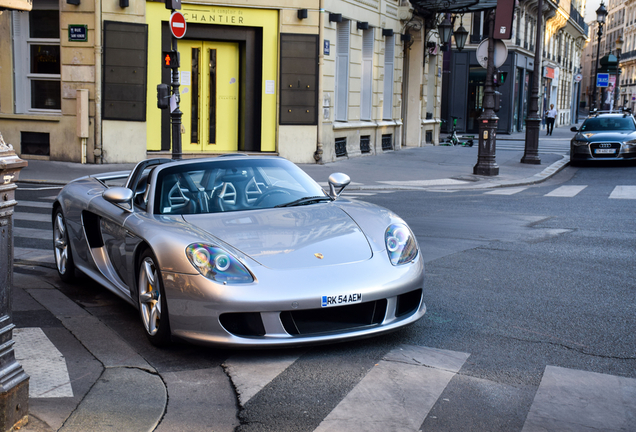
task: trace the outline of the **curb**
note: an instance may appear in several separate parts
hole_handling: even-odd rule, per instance
[[[457,185],[435,186],[402,186],[380,185],[375,186],[367,185],[349,186],[345,189],[349,191],[355,190],[359,190],[414,191],[448,191],[491,189],[497,188],[532,185],[540,183],[550,178],[566,167],[569,163],[569,155],[563,155],[562,159],[554,163],[547,167],[539,173],[522,179],[486,182],[488,178],[484,178],[471,183],[477,183],[470,185]]]

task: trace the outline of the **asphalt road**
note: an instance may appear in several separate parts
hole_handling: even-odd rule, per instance
[[[223,371],[215,379],[225,381],[218,395],[241,391],[241,397],[228,402],[237,409],[229,421],[213,430],[284,431],[345,430],[337,417],[358,416],[365,422],[364,406],[376,412],[392,410],[411,421],[406,427],[379,425],[377,430],[476,431],[526,431],[539,417],[535,414],[546,407],[540,403],[559,395],[549,388],[549,375],[575,371],[585,377],[591,374],[636,379],[636,337],[634,260],[636,201],[631,194],[636,183],[636,166],[567,168],[545,183],[525,188],[472,192],[442,192],[410,191],[350,193],[350,197],[375,203],[396,211],[408,222],[417,237],[426,262],[425,301],[429,310],[422,321],[390,335],[356,342],[282,351],[233,351],[179,344],[167,349],[156,349],[147,342],[136,310],[85,277],[73,285],[59,283],[62,292],[125,339],[168,382],[174,376],[183,377],[182,386],[195,385],[200,378],[195,371]],[[445,375],[436,375],[393,400],[384,390],[405,377],[402,387],[408,387],[410,376],[398,368],[405,362],[391,360],[399,350],[436,350],[457,360],[457,369],[442,365]],[[48,249],[51,240],[42,237],[43,222],[16,219],[16,247]],[[193,403],[185,408],[194,419],[183,427],[196,428],[196,416],[209,416],[209,407],[192,397]],[[49,267],[22,266],[15,271],[44,280],[56,276]],[[253,391],[243,389],[250,364],[262,372],[263,380]],[[35,202],[57,192],[53,190],[17,191],[18,200]],[[47,325],[45,318],[17,312],[14,317],[17,326]],[[606,412],[601,408],[592,419],[580,418],[581,426],[603,428]],[[53,340],[62,353],[78,350],[73,341]],[[46,210],[33,207],[16,211],[31,214],[46,214]],[[409,415],[409,399],[418,401],[418,414]],[[595,388],[601,393],[605,382],[595,375]],[[272,364],[283,365],[270,374],[264,370]],[[636,414],[633,400],[625,412]],[[346,430],[373,430],[359,425]],[[46,403],[35,403],[38,408],[46,411]]]

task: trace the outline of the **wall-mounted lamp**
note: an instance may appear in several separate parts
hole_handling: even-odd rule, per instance
[[[441,42],[444,45],[448,44],[453,28],[450,18],[447,16],[441,23],[437,25],[439,31]]]
[[[368,30],[369,28],[369,23],[367,22],[362,22],[358,21],[357,24],[357,29],[360,30]]]
[[[384,36],[389,37],[394,35],[394,33],[393,29],[382,29],[382,36]]]
[[[461,16],[460,27],[455,30],[453,34],[455,39],[455,41],[458,51],[460,51],[461,52],[464,47],[469,33],[468,32],[463,26],[463,13]]]
[[[306,9],[299,9],[297,12],[297,16],[299,20],[306,19],[308,16],[308,10]]]
[[[72,5],[80,5],[80,0],[66,0],[66,3]]]
[[[342,22],[342,14],[333,13],[329,13],[329,21],[332,22],[338,22],[338,23]]]

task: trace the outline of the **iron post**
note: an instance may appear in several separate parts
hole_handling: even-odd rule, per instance
[[[175,99],[176,104],[176,108],[170,112],[170,116],[172,129],[172,159],[178,160],[182,159],[182,143],[181,136],[182,114],[179,107],[180,101],[179,86],[180,88],[179,77],[179,68],[171,68],[171,80],[172,94]],[[177,43],[177,38],[173,35],[171,39],[171,48],[178,56]]]
[[[495,8],[489,11],[489,32],[488,55],[486,73],[486,81],[484,86],[483,107],[484,108],[481,114],[478,118],[479,126],[479,137],[478,160],[476,165],[474,166],[473,173],[477,175],[494,176],[499,174],[499,168],[495,161],[496,155],[496,134],[498,122],[498,118],[495,113],[495,94],[493,78],[495,66],[494,63],[494,53],[495,41],[493,37],[494,21]]]
[[[541,77],[542,61],[542,45],[543,33],[542,28],[543,0],[538,0],[537,25],[535,48],[533,78],[528,116],[526,120],[526,134],[524,154],[520,162],[528,164],[540,164],[541,160],[538,154],[540,127],[542,117],[539,111],[539,93]]]
[[[13,258],[13,209],[17,203],[15,197],[16,182],[21,169],[27,166],[27,162],[17,156],[11,145],[6,144],[0,133],[0,432],[18,430],[28,422],[29,377],[15,358],[13,337],[12,308]]]

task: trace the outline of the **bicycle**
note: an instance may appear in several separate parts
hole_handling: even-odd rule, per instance
[[[458,145],[472,147],[473,145],[473,136],[458,136],[456,130],[457,120],[460,118],[452,116],[453,122],[452,129],[451,133],[447,136],[446,140],[440,142],[440,145],[449,146],[454,145],[452,146]],[[467,139],[464,141],[460,140],[460,138]],[[446,122],[446,120],[442,119],[442,122]]]

